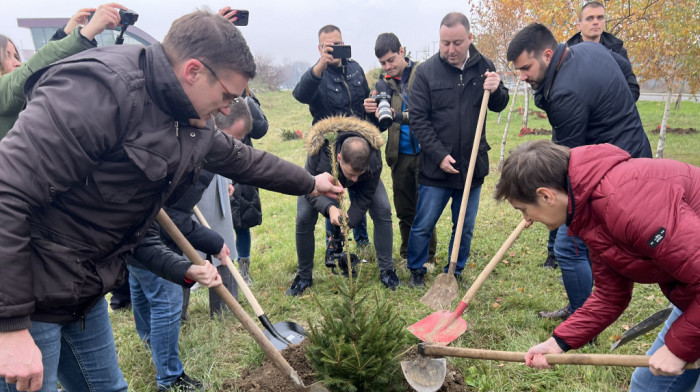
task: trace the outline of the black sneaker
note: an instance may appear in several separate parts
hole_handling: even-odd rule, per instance
[[[294,280],[290,288],[284,293],[289,296],[299,296],[303,293],[306,288],[313,286],[313,283],[312,279],[307,280],[301,278],[298,274]]]
[[[411,270],[411,276],[410,280],[409,285],[412,288],[424,288],[425,286],[425,280],[423,271],[419,270]]]
[[[187,375],[183,372],[175,381],[175,382],[167,386],[159,386],[157,391],[176,392],[190,392],[188,391],[197,392],[204,391],[203,384],[198,380],[192,378]]]
[[[557,268],[558,264],[553,250],[549,250],[548,253],[547,259],[545,261],[543,265],[544,268],[555,269]]]
[[[568,305],[563,308],[557,310],[551,311],[542,311],[538,312],[538,317],[542,318],[553,319],[561,319],[565,320],[571,315],[570,309],[570,305]]]
[[[394,269],[390,270],[386,270],[381,272],[379,277],[381,282],[389,289],[395,291],[396,289],[401,283]]]

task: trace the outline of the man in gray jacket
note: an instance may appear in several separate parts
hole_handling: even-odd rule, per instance
[[[0,145],[0,268],[0,379],[0,390],[16,384],[16,390],[38,390],[43,386],[54,389],[58,380],[68,390],[126,391],[127,386],[118,365],[104,294],[125,281],[125,260],[143,237],[163,205],[180,197],[204,168],[239,181],[290,194],[338,194],[343,187],[333,186],[327,173],[313,177],[302,168],[264,152],[254,150],[213,129],[210,114],[228,111],[228,104],[240,95],[255,71],[253,57],[238,29],[219,15],[198,11],[176,19],[162,43],[145,48],[138,46],[113,46],[88,51],[61,61],[34,74],[27,83],[27,106]]]

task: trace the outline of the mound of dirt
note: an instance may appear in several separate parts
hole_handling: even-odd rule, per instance
[[[666,131],[667,133],[676,134],[693,134],[698,132],[695,128],[677,128],[667,127]],[[650,132],[653,134],[659,134],[660,132],[660,126],[658,126]]]
[[[265,392],[269,391],[282,392],[297,392],[295,386],[284,376],[277,369],[267,358],[260,367],[245,371],[239,379],[225,381],[221,391],[228,391],[237,390],[251,392]],[[307,386],[315,382],[315,374],[305,354],[305,346],[308,341],[298,345],[291,346],[281,352],[284,357],[303,380]],[[438,391],[445,392],[463,392],[472,391],[465,384],[463,375],[457,368],[448,363],[447,368],[447,375],[443,385]],[[415,348],[404,355],[403,360],[413,360],[417,355]],[[414,391],[404,379],[405,391]]]

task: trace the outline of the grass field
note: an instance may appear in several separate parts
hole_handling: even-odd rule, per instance
[[[546,256],[547,228],[537,223],[523,233],[477,294],[464,314],[469,329],[451,346],[514,351],[525,351],[531,346],[547,339],[558,322],[536,318],[536,311],[561,308],[567,302],[564,288],[559,282],[560,270],[546,270],[540,267]],[[253,291],[272,322],[291,320],[306,326],[321,317],[310,294],[295,299],[284,295],[296,273],[296,258],[294,236],[296,198],[262,191],[263,224],[253,229],[253,242],[251,272],[254,280]],[[244,369],[258,366],[264,358],[262,352],[233,316],[209,320],[206,289],[193,292],[188,321],[183,324],[180,341],[181,354],[187,373],[206,382],[212,390],[219,390],[224,381],[239,377]],[[460,359],[448,359],[463,372],[467,384],[484,391],[626,391],[632,368],[609,368],[585,366],[561,366],[549,371],[537,371],[520,364]],[[505,111],[500,125],[496,123],[496,114],[490,112],[487,123],[487,138],[492,148],[490,152],[491,172],[483,186],[471,253],[460,289],[460,297],[518,223],[521,216],[507,204],[496,204],[491,197],[498,174],[496,169],[506,115]],[[307,107],[295,101],[290,92],[262,93],[260,99],[270,122],[269,134],[255,146],[303,166],[306,154],[302,140],[282,141],[282,129],[307,131],[311,122]],[[130,313],[114,311],[111,315],[122,370],[133,391],[156,391],[155,372],[149,351],[139,342]],[[668,304],[656,286],[637,285],[630,307],[620,319],[599,336],[597,346],[578,350],[587,353],[609,353],[610,345],[627,328]],[[396,266],[399,276],[406,285],[393,292],[388,291],[379,283],[377,265],[371,261],[362,268],[372,276],[370,287],[393,302],[408,326],[433,312],[418,301],[425,290],[414,290],[407,287],[409,274],[405,267]],[[700,135],[670,135],[666,139],[666,157],[700,165]],[[323,263],[323,220],[319,219],[316,229],[316,252],[313,289],[309,290],[322,300],[332,295],[329,272]],[[669,127],[700,129],[700,103],[682,102],[680,110],[671,112]],[[663,103],[641,101],[638,105],[645,129],[649,131],[661,123]],[[447,261],[448,245],[451,226],[448,208],[438,223],[438,258],[441,264]],[[615,351],[621,354],[643,354],[656,336],[650,333]],[[522,119],[514,113],[507,142],[507,150],[528,140],[547,136],[517,137]],[[394,258],[399,260],[398,250],[400,241],[397,221],[394,216]],[[547,121],[531,118],[529,127],[551,129]],[[391,198],[391,182],[388,169],[381,174]],[[659,136],[648,133],[654,151]],[[251,315],[251,310],[241,294],[241,301]],[[427,278],[429,287],[437,269]]]

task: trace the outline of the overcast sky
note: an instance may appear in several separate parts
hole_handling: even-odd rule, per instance
[[[381,32],[394,32],[412,54],[412,58],[422,59],[426,49],[433,53],[437,50],[439,23],[445,14],[452,11],[467,13],[469,5],[467,0],[296,0],[289,1],[275,0],[238,0],[234,3],[225,1],[181,1],[131,0],[125,0],[121,3],[140,14],[136,26],[161,41],[173,20],[199,7],[206,6],[215,11],[227,5],[236,8],[250,10],[249,25],[241,28],[253,53],[261,52],[270,55],[279,65],[285,60],[314,63],[318,60],[317,42],[317,32],[324,24],[335,24],[341,29],[344,41],[352,46],[352,58],[359,62],[365,70],[379,66],[372,50],[377,36]],[[17,27],[16,18],[69,17],[82,7],[95,7],[101,3],[83,0],[3,0],[0,15],[0,33],[9,36],[20,48],[31,49],[33,44],[29,30]]]

